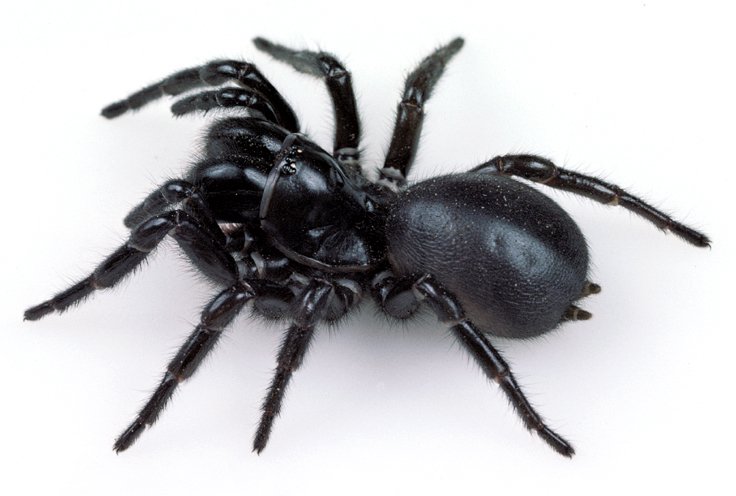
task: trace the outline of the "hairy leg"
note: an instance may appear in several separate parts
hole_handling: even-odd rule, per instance
[[[445,290],[429,275],[411,281],[407,278],[397,279],[387,272],[376,277],[372,284],[378,304],[388,313],[397,318],[406,318],[412,315],[421,301],[426,302],[435,313],[439,320],[448,324],[453,335],[473,357],[487,377],[499,385],[528,429],[536,432],[553,449],[564,456],[571,457],[575,452],[570,444],[546,425],[543,419],[530,404],[502,356],[479,329],[467,319],[461,306],[451,294]]]
[[[704,234],[675,220],[670,216],[641,199],[629,193],[620,187],[597,178],[560,168],[549,160],[535,155],[508,155],[497,157],[476,167],[468,172],[493,173],[516,176],[559,189],[578,194],[608,205],[621,206],[653,223],[662,230],[670,231],[695,246],[706,247],[710,246],[710,239]]]
[[[248,283],[240,282],[217,295],[204,309],[199,323],[168,365],[163,378],[159,385],[134,420],[115,442],[114,449],[118,453],[129,448],[138,438],[145,428],[153,425],[181,382],[191,377],[218,341],[224,330],[241,310],[246,303],[257,294]]]
[[[424,106],[430,97],[434,87],[444,71],[446,65],[450,60],[462,47],[465,41],[461,38],[456,38],[448,44],[441,47],[424,59],[415,70],[411,72],[407,78],[402,99],[398,105],[393,134],[383,168],[379,173],[381,182],[391,187],[405,187],[407,177],[417,151],[425,113]]]
[[[265,448],[270,435],[274,419],[279,415],[283,399],[293,373],[300,367],[313,337],[317,322],[321,319],[327,306],[332,288],[330,284],[320,280],[313,280],[298,297],[295,308],[293,321],[286,333],[278,354],[277,365],[274,377],[263,404],[261,420],[254,441],[253,450],[259,453]]]
[[[131,110],[139,109],[145,105],[166,95],[176,96],[188,91],[205,86],[219,86],[228,82],[232,82],[244,88],[253,90],[262,95],[274,111],[278,123],[290,131],[295,132],[299,130],[298,120],[292,108],[279,92],[260,72],[254,65],[247,62],[230,60],[216,60],[200,66],[183,70],[175,73],[158,82],[144,88],[119,101],[109,105],[102,110],[102,115],[108,118],[114,118]]]
[[[219,241],[190,214],[182,210],[173,210],[150,218],[139,224],[133,229],[127,242],[109,256],[86,278],[50,299],[25,311],[24,318],[28,320],[37,320],[52,312],[62,312],[85,299],[98,289],[111,288],[136,269],[167,235],[171,234],[187,255],[204,274],[221,283],[232,284],[237,278],[238,270],[234,260]]]
[[[352,86],[351,74],[334,55],[326,52],[315,52],[307,50],[295,50],[272,42],[263,38],[257,37],[253,41],[257,48],[269,54],[274,58],[290,65],[298,71],[324,80],[333,104],[335,120],[334,156],[344,164],[358,168],[360,136],[360,125],[355,97]]]

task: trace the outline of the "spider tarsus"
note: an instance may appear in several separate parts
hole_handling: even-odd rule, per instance
[[[137,418],[119,437],[114,443],[113,450],[117,453],[127,450],[138,438],[145,429],[147,425]]]
[[[53,313],[55,309],[51,303],[47,301],[36,306],[32,307],[28,309],[24,312],[24,320],[35,321],[40,319],[49,313]]]
[[[270,51],[268,50],[275,46],[276,45],[272,42],[262,37],[255,37],[252,41],[256,47],[260,50],[265,51]]]
[[[259,454],[264,450],[268,442],[272,430],[273,422],[276,416],[272,411],[264,410],[262,417],[254,438],[252,452]]]
[[[464,38],[460,37],[456,37],[458,38],[453,39],[446,47],[449,51],[453,53],[453,54],[461,49],[464,45]]]
[[[572,458],[575,453],[575,451],[571,444],[569,443],[563,438],[551,430],[545,427],[544,429],[537,431],[539,436],[553,449],[558,453],[568,458]]]
[[[683,225],[679,225],[675,228],[673,228],[671,232],[682,238],[688,242],[698,247],[709,248],[711,247],[711,241],[708,236],[696,230]]]
[[[266,53],[275,59],[290,65],[297,71],[320,78],[330,76],[330,66],[338,66],[343,74],[346,72],[340,63],[335,60],[333,56],[320,52],[315,52],[307,50],[296,50],[272,42],[261,37],[257,37],[252,40],[256,48]],[[323,56],[327,56],[331,63],[324,64]]]
[[[696,246],[706,248],[710,248],[711,246],[711,240],[706,236],[702,236],[702,240],[701,238]]]
[[[260,455],[263,450],[264,450],[268,440],[270,432],[263,432],[259,430],[256,435],[253,446],[252,452],[256,453],[256,454]]]
[[[75,284],[71,287],[57,294],[53,298],[26,310],[24,314],[24,320],[37,320],[50,313],[57,312],[62,312],[87,297],[99,286],[94,276],[91,276]]]
[[[101,115],[109,119],[115,118],[123,114],[129,110],[129,106],[127,100],[123,100],[111,104],[102,109]]]

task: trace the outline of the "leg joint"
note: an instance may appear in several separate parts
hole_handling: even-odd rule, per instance
[[[550,161],[542,157],[531,155],[510,155],[497,157],[491,161],[499,173],[503,175],[515,175],[536,182],[543,184],[547,184],[559,175],[559,169]]]

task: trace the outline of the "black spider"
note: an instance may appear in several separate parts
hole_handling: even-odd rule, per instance
[[[709,246],[709,239],[620,188],[596,178],[559,168],[547,159],[532,155],[501,155],[465,173],[437,177],[409,186],[406,179],[417,149],[426,103],[447,62],[464,46],[460,37],[432,53],[408,76],[385,163],[375,183],[363,176],[359,163],[360,126],[349,71],[330,53],[292,50],[257,37],[256,47],[302,72],[324,79],[333,103],[336,125],[332,155],[300,133],[298,121],[290,105],[252,63],[222,60],[180,71],[102,110],[102,115],[111,119],[166,95],[176,95],[205,86],[228,86],[183,97],[171,106],[175,115],[229,107],[236,116],[217,121],[208,132],[203,157],[183,178],[167,181],[127,215],[125,225],[132,230],[128,241],[100,264],[88,278],[25,312],[25,319],[36,320],[55,311],[63,311],[99,289],[112,287],[134,270],[167,235],[172,236],[197,268],[223,288],[202,311],[201,321],[168,366],[161,383],[136,418],[113,445],[118,452],[131,446],[146,427],[154,423],[179,383],[192,375],[226,328],[249,301],[254,311],[268,318],[292,320],[279,350],[275,375],[266,396],[253,450],[259,452],[265,447],[293,372],[301,365],[318,323],[336,321],[353,309],[368,291],[381,309],[392,318],[407,319],[425,302],[491,378],[500,385],[528,429],[536,431],[554,450],[567,457],[575,453],[569,443],[549,428],[528,402],[503,358],[488,340],[487,334],[516,338],[538,337],[563,321],[587,319],[592,315],[574,305],[581,298],[601,290],[587,279],[589,263],[585,238],[569,215],[542,193],[509,177],[514,176],[579,194],[609,205],[620,205],[699,247]]]

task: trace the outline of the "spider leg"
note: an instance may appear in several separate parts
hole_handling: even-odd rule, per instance
[[[495,173],[517,176],[552,187],[581,195],[604,204],[621,206],[634,213],[648,220],[663,230],[672,232],[695,246],[704,247],[710,246],[710,239],[704,234],[675,220],[670,216],[621,188],[597,178],[560,168],[549,160],[535,155],[507,155],[497,157],[472,169],[468,172]]]
[[[302,293],[297,297],[293,321],[285,335],[278,354],[277,363],[275,374],[263,404],[261,420],[254,439],[253,450],[259,453],[264,449],[268,441],[275,417],[279,415],[284,395],[294,371],[300,367],[312,339],[317,322],[321,319],[329,302],[332,286],[327,282],[320,280],[312,280]]]
[[[215,60],[201,66],[183,70],[175,73],[158,82],[144,88],[122,100],[109,105],[102,110],[102,115],[108,118],[114,118],[130,110],[138,109],[151,102],[165,95],[175,96],[191,90],[206,86],[218,86],[230,82],[259,93],[268,101],[276,116],[278,123],[288,130],[294,132],[299,130],[298,120],[292,108],[274,86],[260,72],[254,65],[244,61],[224,60]]]
[[[50,299],[25,311],[24,318],[28,320],[37,320],[54,311],[63,312],[71,306],[83,300],[96,290],[112,287],[137,268],[168,234],[172,235],[186,254],[205,275],[221,283],[231,284],[238,278],[238,268],[233,258],[219,241],[190,214],[183,210],[173,210],[143,221],[131,231],[128,241],[109,256],[86,278]]]
[[[270,102],[257,92],[243,88],[232,88],[228,87],[218,90],[201,92],[194,95],[182,98],[174,103],[171,108],[173,115],[180,116],[199,111],[205,113],[210,110],[220,108],[243,108],[255,113],[272,122],[279,123],[274,110]]]
[[[305,50],[295,50],[258,37],[253,40],[256,47],[274,58],[290,65],[295,69],[300,72],[324,79],[333,104],[335,121],[334,156],[342,163],[351,165],[358,170],[360,131],[360,125],[355,97],[352,86],[351,74],[335,56],[326,52],[316,52]]]
[[[464,311],[454,297],[437,283],[432,276],[426,275],[410,284],[408,279],[396,279],[389,273],[383,277],[375,278],[372,285],[383,309],[400,319],[409,312],[401,309],[402,304],[413,312],[422,299],[426,301],[435,313],[440,321],[450,324],[450,331],[482,368],[487,377],[499,385],[528,429],[534,431],[556,451],[566,457],[570,457],[575,453],[571,445],[547,426],[542,418],[529,403],[515,379],[508,364],[480,330],[466,318]]]
[[[179,179],[173,179],[166,182],[147,196],[143,201],[129,212],[124,219],[124,225],[129,228],[133,228],[137,225],[155,215],[159,215],[176,204],[182,203],[185,210],[196,217],[200,224],[215,238],[222,244],[226,243],[226,238],[216,221],[215,217],[197,189],[192,183]]]
[[[398,105],[397,114],[392,137],[383,168],[379,172],[381,182],[393,188],[406,186],[406,180],[418,147],[424,116],[424,105],[429,98],[435,85],[441,76],[447,63],[462,47],[465,41],[461,38],[456,38],[448,44],[441,47],[424,59],[414,71],[410,73],[406,80],[402,99]]]
[[[417,299],[414,289],[415,278],[409,277],[398,279],[391,271],[387,270],[376,275],[371,282],[371,289],[375,300],[379,307],[387,314],[394,318],[402,320],[407,319],[414,315],[419,308],[421,302]]]
[[[204,309],[199,323],[168,365],[163,378],[149,400],[140,411],[135,419],[114,443],[114,450],[118,453],[129,448],[137,439],[145,428],[150,426],[155,422],[180,383],[192,376],[207,355],[214,347],[225,329],[239,313],[246,303],[256,295],[256,291],[248,283],[241,282],[221,292]]]
[[[570,457],[574,454],[574,450],[570,444],[548,427],[526,398],[511,372],[510,368],[501,355],[491,344],[482,332],[478,329],[467,319],[461,306],[450,293],[446,291],[430,276],[424,276],[415,283],[415,289],[429,304],[437,315],[440,321],[450,323],[452,332],[462,345],[468,350],[484,371],[488,378],[499,384],[527,428],[534,431],[556,451],[566,457]]]

